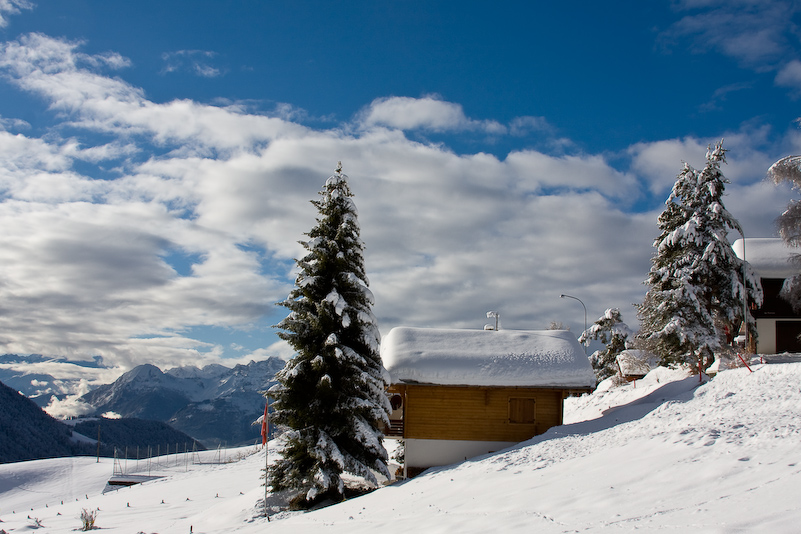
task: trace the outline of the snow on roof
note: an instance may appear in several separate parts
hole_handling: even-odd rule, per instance
[[[565,330],[524,331],[506,330],[493,331],[397,327],[392,329],[381,341],[381,354],[385,368],[389,371],[392,383],[411,382],[445,385],[564,387],[580,388],[595,387],[596,379],[586,354],[574,335]]]
[[[799,268],[790,260],[793,255],[801,253],[801,249],[796,250],[790,248],[779,238],[747,238],[744,245],[742,239],[737,240],[731,245],[738,258],[742,259],[745,254],[745,259],[759,276],[763,278],[786,278],[799,273]]]
[[[628,349],[621,352],[616,358],[616,360],[624,377],[631,376],[646,376],[651,370],[648,360],[652,355],[646,351],[632,349]]]

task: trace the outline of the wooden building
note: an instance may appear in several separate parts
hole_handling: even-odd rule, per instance
[[[388,437],[404,438],[406,473],[412,476],[431,466],[446,465],[505,448],[544,432],[553,426],[562,424],[564,398],[571,394],[590,392],[595,386],[596,380],[587,356],[573,334],[567,331],[453,330],[408,328],[394,328],[382,341],[381,353],[384,364],[391,376],[391,385],[388,391],[393,409]]]
[[[762,307],[749,306],[756,321],[757,335],[756,343],[749,348],[758,354],[774,354],[787,352],[796,353],[801,352],[801,314],[795,312],[789,304],[779,296],[785,279],[801,273],[800,267],[791,261],[792,256],[801,253],[801,249],[789,249],[780,238],[750,238],[736,240],[732,246],[738,257],[747,261],[761,281],[764,297]]]
[[[650,372],[651,368],[650,360],[656,360],[655,356],[648,352],[642,350],[632,349],[626,349],[619,354],[616,358],[616,362],[618,367],[620,376],[628,382],[632,382],[642,379]]]

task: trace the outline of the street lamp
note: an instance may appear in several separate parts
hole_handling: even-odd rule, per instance
[[[743,314],[744,336],[744,351],[748,351],[749,345],[748,305],[747,300],[748,300],[747,293],[747,283],[746,279],[747,273],[746,248],[746,238],[741,228],[740,232],[742,236],[743,251],[742,262],[743,290]]]
[[[587,328],[587,310],[585,304],[578,298],[574,296],[564,294],[560,294],[560,298],[568,298],[576,300],[581,304],[584,309],[584,332],[586,332]],[[584,346],[585,350],[585,355],[587,351],[587,346],[586,345]]]

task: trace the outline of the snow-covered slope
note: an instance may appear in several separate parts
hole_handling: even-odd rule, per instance
[[[797,532],[801,523],[801,363],[786,363],[726,371],[700,387],[697,379],[659,368],[639,382],[568,401],[566,417],[571,422],[505,451],[427,472],[413,480],[388,487],[338,505],[310,513],[273,516],[270,524],[258,516],[257,499],[263,494],[259,479],[264,461],[262,452],[232,464],[193,466],[162,479],[101,496],[96,464],[72,465],[69,478],[46,462],[18,463],[28,469],[24,491],[10,477],[9,465],[0,467],[0,527],[10,533],[24,532],[36,517],[49,533],[71,533],[79,524],[80,509],[100,508],[97,524],[106,533],[148,532],[192,533],[323,532],[342,533],[377,532],[632,532]],[[86,467],[86,477],[75,476]]]

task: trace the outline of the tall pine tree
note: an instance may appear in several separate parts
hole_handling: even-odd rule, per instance
[[[762,292],[758,280],[749,268],[744,285],[742,261],[734,254],[727,236],[730,229],[742,233],[739,224],[723,206],[722,199],[727,181],[720,170],[720,165],[725,162],[725,150],[719,144],[708,149],[705,168],[700,172],[686,164],[677,179],[658,222],[660,235],[654,242],[656,253],[646,282],[650,287],[639,310],[642,327],[639,335],[660,358],[663,365],[685,364],[707,366],[714,360],[714,352],[721,347],[725,328],[731,334],[743,319],[743,296],[747,289],[751,302],[761,304]],[[748,313],[749,327],[753,333],[753,319]]]
[[[283,330],[278,335],[293,347],[296,354],[277,375],[279,385],[269,393],[273,400],[273,421],[288,428],[284,435],[282,458],[269,469],[268,478],[273,491],[289,490],[294,497],[296,506],[303,507],[323,498],[343,500],[345,489],[341,474],[345,472],[362,477],[372,484],[378,484],[373,471],[388,477],[387,458],[379,425],[387,422],[390,407],[384,391],[388,385],[379,354],[380,335],[371,308],[373,301],[363,263],[363,249],[355,204],[340,163],[319,194],[323,198],[311,201],[319,213],[316,226],[306,234],[309,239],[301,242],[307,253],[297,264],[300,270],[295,288],[281,304],[291,312],[277,327]]]

